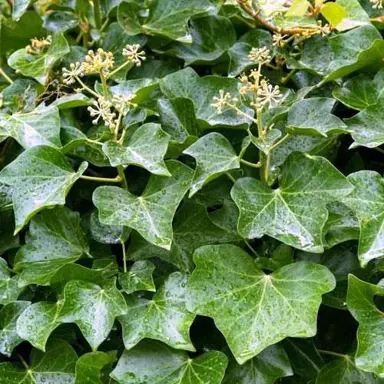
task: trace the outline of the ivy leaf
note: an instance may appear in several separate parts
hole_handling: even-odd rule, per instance
[[[170,176],[170,174],[166,167],[163,159],[167,151],[169,139],[169,137],[161,128],[160,124],[148,123],[143,125],[134,132],[127,143],[121,145],[113,141],[109,141],[103,144],[103,151],[108,157],[112,166],[127,165],[132,164],[142,167],[154,174],[162,176]]]
[[[376,75],[373,80],[364,75],[359,75],[348,80],[341,86],[334,89],[332,96],[350,108],[355,109],[360,111],[363,110],[371,105],[376,104],[382,93],[384,85],[384,70],[380,70]]]
[[[86,383],[91,384],[103,384],[102,378],[102,374],[105,368],[109,368],[113,364],[116,359],[116,352],[112,351],[110,352],[95,352],[87,353],[81,356],[78,360],[76,364],[76,371],[75,384],[82,384]]]
[[[40,83],[44,85],[47,81],[50,72],[55,63],[69,53],[69,47],[67,41],[63,35],[60,33],[53,37],[52,43],[45,52],[37,55],[32,55],[26,52],[25,48],[20,49],[13,53],[8,59],[8,65],[12,68],[25,76],[35,78]]]
[[[31,0],[15,0],[13,4],[12,13],[12,17],[13,19],[18,21],[28,8],[31,2]]]
[[[52,209],[43,211],[33,218],[30,224],[28,237],[25,245],[21,247],[16,256],[14,270],[20,272],[19,279],[19,286],[25,286],[30,284],[49,285],[51,278],[63,265],[74,262],[81,257],[83,253],[89,254],[89,249],[85,235],[81,228],[79,214],[64,207]]]
[[[36,348],[45,352],[46,343],[50,335],[60,324],[58,320],[58,316],[61,307],[61,303],[56,303],[41,301],[28,306],[22,313],[17,320],[17,333],[23,340],[27,340],[29,342]]]
[[[382,378],[384,377],[384,358],[382,352],[382,345],[384,341],[383,332],[384,326],[383,313],[377,307],[375,300],[375,296],[384,296],[384,288],[379,285],[374,285],[363,281],[350,274],[348,281],[347,304],[349,310],[359,324],[357,335],[358,345],[355,357],[355,361],[357,368],[367,372],[371,372]]]
[[[144,192],[140,197],[135,196],[129,192],[117,187],[100,187],[96,189],[93,195],[93,202],[98,209],[100,222],[110,225],[124,225],[132,228],[136,230],[148,241],[155,245],[169,250],[172,243],[172,220],[177,208],[185,194],[188,191],[192,177],[192,170],[183,164],[177,161],[168,161],[166,165],[172,176],[170,177],[163,177],[155,175],[151,176]]]
[[[359,255],[360,264],[365,267],[369,261],[379,257],[384,256],[384,243],[383,245],[384,233],[383,227],[384,219],[384,215],[383,211],[384,201],[383,195],[384,191],[384,182],[380,175],[373,171],[360,171],[348,176],[348,179],[355,187],[351,194],[343,199],[343,203],[351,209],[356,215],[360,222]]]
[[[288,356],[280,344],[275,344],[263,350],[260,354],[243,365],[238,365],[233,359],[230,363],[223,384],[249,384],[253,383],[262,384],[274,384],[279,378],[293,375]]]
[[[140,33],[151,35],[158,35],[182,42],[191,43],[191,38],[187,24],[189,19],[193,16],[209,14],[216,11],[215,7],[207,0],[194,0],[193,3],[180,0],[155,0],[151,6],[147,17],[143,20],[139,20],[139,6],[134,3],[124,3],[119,6],[118,11],[118,20],[128,35],[136,35]]]
[[[111,279],[102,287],[94,283],[73,280],[68,282],[65,287],[64,294],[64,303],[59,315],[59,320],[65,323],[69,323],[73,322],[77,324],[85,338],[93,350],[96,350],[99,345],[107,338],[113,326],[115,318],[126,313],[127,309],[124,298],[115,285],[115,279]]]
[[[18,297],[23,289],[23,288],[19,287],[18,282],[18,275],[11,277],[10,271],[7,263],[4,259],[0,258],[0,304],[5,305],[17,300]]]
[[[4,306],[0,311],[0,353],[8,357],[10,357],[15,347],[20,344],[24,340],[16,333],[16,322],[19,316],[30,303],[31,302],[25,301],[15,301]]]
[[[50,104],[50,106],[54,106],[58,108],[59,110],[63,110],[80,107],[93,105],[93,100],[90,98],[80,93],[76,93],[78,94],[73,94],[64,96],[57,98],[54,102]]]
[[[1,211],[1,206],[0,208],[0,223],[7,223],[9,224],[0,226],[0,255],[11,249],[17,248],[20,244],[18,235],[14,236],[14,215],[12,210]],[[1,185],[0,189],[1,190]],[[1,191],[0,193],[1,196]],[[1,205],[1,200],[0,204]]]
[[[0,172],[0,182],[14,187],[13,200],[16,226],[15,233],[19,232],[37,212],[45,208],[65,204],[65,198],[74,182],[84,173],[88,163],[82,163],[77,172],[74,172],[65,156],[55,149],[47,146],[38,146],[29,149],[24,152],[15,160]]]
[[[186,310],[185,304],[188,294],[186,287],[187,283],[187,277],[179,272],[175,272],[168,277],[163,286],[161,286],[151,300],[146,299],[133,296],[127,298],[127,302],[128,310],[127,314],[119,318],[122,325],[124,345],[128,351],[145,338],[155,339],[163,342],[176,349],[181,349],[191,351],[196,351],[189,337],[189,330],[195,317],[196,316]]]
[[[227,126],[232,128],[236,127],[249,125],[250,119],[239,115],[232,109],[226,109],[221,114],[212,106],[213,98],[218,96],[220,89],[235,96],[238,91],[239,82],[235,79],[225,78],[217,76],[208,76],[200,78],[194,70],[189,67],[171,74],[163,78],[160,82],[160,86],[162,91],[167,98],[176,98],[181,97],[190,99],[194,102],[196,117],[204,125],[216,126],[218,125]],[[253,116],[253,110],[240,104],[239,109],[248,115]]]
[[[287,128],[293,130],[298,133],[305,134],[319,134],[326,137],[331,133],[336,133],[345,132],[347,127],[345,123],[339,118],[331,113],[336,102],[334,99],[320,97],[318,98],[312,98],[299,101],[290,108],[288,113]]]
[[[360,146],[371,148],[377,147],[384,143],[384,137],[383,132],[384,126],[382,120],[384,116],[383,108],[384,104],[384,96],[380,96],[380,97],[375,104],[369,106],[351,118],[345,119],[354,141],[350,147],[353,148]]]
[[[155,267],[150,261],[146,260],[141,260],[134,263],[131,267],[129,271],[124,273],[119,274],[119,282],[122,288],[126,294],[130,294],[137,291],[146,291],[155,292],[156,288],[152,277]]]
[[[182,58],[185,62],[185,66],[193,64],[201,64],[200,65],[219,60],[236,41],[236,33],[230,20],[221,16],[206,16],[208,17],[193,18],[190,23],[190,27],[192,40],[192,44],[186,44],[176,43],[170,46],[168,53],[171,54],[176,54],[176,56]]]
[[[217,177],[229,170],[240,168],[240,160],[231,144],[224,136],[219,133],[213,132],[204,136],[185,150],[184,153],[189,155],[195,158],[197,165],[194,173],[194,177],[189,195],[190,198],[207,183]]]
[[[75,366],[77,358],[76,353],[69,344],[61,340],[53,340],[48,343],[46,353],[36,350],[32,350],[30,357],[30,363],[28,368],[23,367],[8,362],[0,363],[0,382],[10,384],[54,384],[74,384],[75,372]]]
[[[163,99],[158,100],[158,105],[161,124],[162,128],[167,134],[171,136],[171,139],[179,143],[184,143],[189,136],[198,136],[199,129],[195,114],[194,105],[191,99],[181,98]]]
[[[318,264],[307,262],[297,262],[283,267],[270,275],[266,275],[256,265],[251,257],[238,247],[232,245],[202,246],[195,252],[194,257],[196,268],[189,280],[188,291],[187,309],[196,314],[212,317],[216,325],[225,337],[229,347],[239,364],[243,364],[269,346],[287,337],[310,337],[316,334],[317,311],[321,303],[321,296],[335,288],[335,279],[327,268]]]
[[[221,384],[228,361],[226,356],[222,352],[214,351],[207,352],[193,359],[189,358],[186,352],[175,350],[159,342],[151,341],[144,341],[130,351],[125,350],[111,376],[115,380],[119,383],[124,384],[135,384],[145,382],[160,384],[193,384],[200,383]]]
[[[345,357],[337,358],[326,365],[322,369],[316,379],[315,384],[324,384],[333,383],[348,384],[352,383],[367,384],[378,384],[382,382],[382,381],[376,378],[370,373],[364,372],[358,369],[352,359],[352,358],[346,355]]]
[[[0,122],[0,135],[14,138],[24,149],[40,145],[47,145],[56,148],[61,147],[60,136],[60,118],[58,108],[49,106],[51,107],[46,107],[38,108],[28,113],[15,113]]]
[[[352,192],[352,184],[335,168],[325,158],[298,153],[294,153],[289,156],[284,165],[279,182],[279,188],[274,191],[256,179],[248,178],[241,179],[236,182],[231,192],[232,197],[240,211],[240,216],[238,226],[239,233],[245,238],[260,238],[264,234],[271,236],[293,247],[311,252],[319,253],[323,252],[322,230],[327,220],[328,214],[325,205]]]

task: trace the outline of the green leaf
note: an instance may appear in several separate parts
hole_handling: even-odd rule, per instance
[[[37,55],[32,55],[26,52],[24,48],[18,50],[11,55],[8,59],[8,65],[25,76],[35,78],[40,83],[44,85],[47,82],[49,74],[55,63],[69,53],[69,47],[65,37],[61,34],[57,34],[53,39],[51,44],[45,52]]]
[[[61,307],[61,303],[56,303],[41,301],[28,306],[22,313],[17,320],[17,327],[16,325],[17,334],[23,339],[28,341],[36,348],[45,352],[46,343],[50,335],[60,324],[58,320],[58,316]]]
[[[203,124],[211,126],[215,126],[219,125],[231,127],[231,128],[249,125],[250,119],[239,115],[232,109],[226,109],[221,114],[212,106],[213,98],[218,96],[220,90],[228,92],[233,96],[237,94],[239,83],[236,79],[225,78],[217,76],[213,76],[199,77],[193,69],[189,67],[171,74],[163,78],[160,82],[160,86],[162,91],[167,98],[175,98],[179,97],[188,98],[194,102],[196,117]],[[253,110],[240,104],[239,109],[248,115],[253,116]]]
[[[155,339],[163,342],[176,349],[181,349],[191,351],[196,351],[189,337],[189,330],[195,317],[195,315],[187,311],[185,304],[188,297],[187,282],[187,277],[179,272],[175,272],[168,277],[163,286],[161,286],[151,300],[146,299],[133,296],[127,297],[127,302],[128,310],[127,314],[119,318],[122,325],[123,333],[123,338],[125,347],[128,351],[145,338]]]
[[[383,332],[384,326],[383,313],[377,307],[375,300],[375,296],[384,296],[384,288],[379,285],[374,285],[363,281],[350,274],[348,281],[347,305],[350,312],[359,324],[357,335],[358,345],[355,357],[355,363],[358,368],[364,371],[373,373],[382,378],[384,377],[384,359],[382,351],[382,346],[384,341]]]
[[[103,144],[103,151],[108,157],[112,166],[127,165],[132,164],[142,167],[154,174],[162,176],[171,176],[165,165],[164,158],[168,147],[169,137],[161,128],[160,124],[149,123],[143,125],[133,133],[128,142],[122,144],[119,144],[114,141],[109,141]]]
[[[89,249],[85,235],[81,229],[79,214],[64,207],[46,210],[33,218],[30,224],[28,237],[25,245],[21,247],[16,256],[14,270],[20,272],[19,279],[19,286],[25,286],[30,284],[49,285],[51,278],[63,265],[74,262],[81,257],[84,253],[89,254]]]
[[[31,0],[14,0],[13,4],[12,13],[12,18],[15,20],[19,20],[28,8],[31,2]]]
[[[320,37],[316,37],[309,40],[305,43],[303,53],[299,62],[300,66],[316,73],[324,77],[323,82],[331,81],[359,70],[362,68],[375,65],[383,59],[384,55],[384,42],[380,34],[374,26],[370,25],[363,25],[350,31],[330,37],[328,41]]]
[[[213,318],[217,327],[225,337],[229,347],[240,365],[244,363],[255,356],[269,346],[287,337],[310,337],[316,335],[316,326],[317,312],[321,303],[321,296],[335,288],[335,279],[326,267],[308,262],[298,262],[282,267],[271,275],[267,275],[258,268],[251,257],[240,248],[230,245],[203,246],[195,252],[194,257],[196,268],[190,279],[188,287],[189,294],[187,302],[187,309],[194,313]]]
[[[139,198],[129,192],[117,187],[100,187],[96,189],[93,195],[93,202],[98,209],[100,222],[110,225],[124,225],[136,230],[148,241],[155,245],[170,250],[173,236],[172,231],[172,220],[177,208],[185,194],[189,188],[192,177],[192,170],[180,162],[174,161],[168,161],[166,164],[172,176],[166,177],[152,175],[143,193]]]
[[[191,136],[198,136],[199,129],[195,114],[194,105],[191,99],[181,98],[163,99],[158,100],[158,105],[161,125],[164,132],[171,136],[171,139],[179,143],[183,143]]]
[[[383,128],[384,130],[383,120],[384,114],[383,110],[384,100],[384,96],[380,96],[377,100],[375,104],[370,105],[356,115],[345,120],[348,126],[348,130],[350,131],[354,141],[350,147],[353,148],[360,146],[371,148],[377,147],[384,143]]]
[[[15,301],[4,306],[0,311],[0,353],[8,357],[10,357],[15,347],[20,344],[23,340],[16,331],[16,322],[19,316],[30,303],[31,302],[25,301]]]
[[[319,134],[326,137],[330,134],[335,133],[345,132],[347,127],[345,123],[339,118],[331,113],[336,102],[334,99],[320,97],[318,98],[313,98],[301,100],[294,104],[289,110],[287,124],[287,128],[301,134]]]
[[[47,344],[47,353],[36,350],[32,350],[30,357],[30,363],[28,367],[23,367],[19,364],[15,364],[8,362],[0,363],[0,384],[74,384],[75,374],[75,366],[77,357],[76,353],[68,343],[60,340],[53,340]]]
[[[187,24],[189,19],[193,16],[210,14],[215,12],[215,7],[207,0],[195,0],[192,2],[186,2],[182,0],[155,0],[151,5],[148,15],[143,19],[139,18],[140,12],[139,5],[134,3],[124,3],[119,6],[118,11],[118,20],[128,35],[136,35],[140,33],[151,35],[158,35],[182,42],[191,43],[191,38]]]
[[[0,255],[4,254],[7,251],[19,247],[20,244],[18,235],[14,236],[14,215],[12,210],[1,211],[1,201],[0,204],[0,223],[7,223],[7,225],[0,225]],[[1,185],[0,189],[1,190]],[[0,193],[1,196],[1,191]]]
[[[113,351],[109,352],[95,352],[87,353],[81,356],[78,360],[76,364],[76,371],[75,384],[82,384],[86,383],[91,384],[102,384],[106,381],[102,380],[103,376],[103,371],[107,368],[109,369],[116,359],[116,352]]]
[[[243,365],[238,365],[233,359],[230,363],[223,384],[250,384],[254,383],[261,384],[274,384],[279,378],[283,377],[292,376],[293,374],[288,357],[282,346],[278,343],[267,348],[255,357]]]
[[[76,94],[73,94],[60,97],[55,100],[50,106],[56,106],[59,110],[63,110],[80,107],[85,106],[89,106],[93,104],[93,100],[90,98],[80,93]]]
[[[146,382],[160,384],[193,384],[200,383],[221,384],[228,361],[226,356],[222,352],[214,351],[207,352],[191,360],[185,352],[175,350],[159,342],[151,341],[146,341],[141,343],[133,349],[129,351],[124,351],[115,369],[111,374],[111,377],[121,384],[136,384]]]
[[[363,110],[371,105],[376,104],[381,95],[384,84],[384,71],[380,70],[376,75],[373,80],[364,75],[359,75],[348,80],[340,87],[335,88],[332,94],[334,97],[348,107],[359,111]]]
[[[23,288],[19,287],[18,282],[18,275],[12,277],[7,263],[4,259],[0,258],[0,304],[5,305],[17,300],[19,296],[23,289]]]
[[[349,207],[356,215],[360,223],[359,258],[361,265],[364,266],[370,261],[384,255],[384,243],[383,245],[384,233],[383,227],[384,219],[383,209],[384,201],[383,195],[384,191],[384,182],[380,175],[373,171],[360,171],[348,176],[348,179],[355,187],[351,194],[343,199],[343,203]]]
[[[221,16],[206,16],[208,17],[203,17],[192,19],[190,23],[190,27],[192,40],[191,44],[176,43],[170,46],[168,53],[173,54],[181,58],[185,61],[185,66],[193,64],[203,65],[210,62],[219,60],[236,41],[236,33],[229,19]]]
[[[195,158],[197,163],[189,196],[190,198],[198,191],[206,184],[227,171],[234,169],[240,168],[240,160],[230,142],[221,134],[214,132],[206,135],[201,138],[183,152]]]
[[[364,372],[358,369],[352,359],[352,358],[346,355],[345,357],[337,358],[326,365],[322,369],[316,379],[315,384],[327,384],[331,383],[346,384],[354,383],[365,384],[378,384],[382,382],[382,381],[376,378],[372,374]]]
[[[79,168],[77,172],[73,171],[67,159],[56,149],[46,146],[38,146],[29,149],[24,152],[15,160],[0,172],[0,182],[14,187],[13,200],[16,226],[15,233],[19,232],[37,212],[45,208],[61,205],[65,205],[65,198],[71,187],[86,169],[87,164],[83,163]]]
[[[307,155],[300,153],[294,153],[289,156],[284,165],[279,182],[279,188],[273,190],[258,180],[250,178],[245,178],[237,180],[231,192],[232,197],[241,212],[238,225],[239,234],[246,238],[260,238],[265,234],[296,248],[317,253],[323,252],[323,246],[322,231],[328,217],[327,204],[349,194],[352,190],[352,184],[335,168],[325,158]]]
[[[77,324],[85,338],[94,351],[108,336],[113,326],[115,318],[126,313],[127,309],[124,298],[115,285],[115,279],[111,279],[102,287],[94,283],[73,280],[68,282],[65,287],[64,294],[64,303],[59,315],[59,320],[65,323],[69,323],[73,322]]]
[[[119,282],[121,286],[125,293],[130,294],[137,291],[148,291],[155,292],[156,288],[152,277],[155,267],[150,261],[146,260],[141,260],[134,263],[131,267],[128,272],[123,273],[119,274]]]
[[[58,109],[55,107],[40,107],[28,113],[15,113],[0,122],[0,135],[14,138],[23,148],[27,149],[35,146],[44,145],[51,146],[55,148],[61,147],[60,136],[60,118]]]

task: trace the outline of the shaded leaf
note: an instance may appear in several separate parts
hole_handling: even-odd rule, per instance
[[[102,376],[102,372],[106,367],[109,368],[113,364],[116,359],[116,352],[111,351],[109,352],[97,352],[87,353],[81,356],[78,360],[76,364],[76,371],[75,384],[82,384],[86,383],[91,384],[102,384],[105,382],[101,380]]]
[[[156,288],[152,277],[155,267],[150,261],[146,260],[141,260],[134,263],[130,268],[128,272],[122,273],[119,274],[119,282],[121,286],[125,293],[130,294],[137,291],[148,291],[155,292]]]

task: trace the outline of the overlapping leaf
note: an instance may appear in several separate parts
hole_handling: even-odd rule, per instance
[[[121,286],[125,293],[130,294],[137,291],[150,291],[155,292],[156,288],[153,279],[153,271],[155,270],[155,266],[151,262],[147,260],[139,260],[132,265],[128,272],[121,273],[119,276],[119,282]]]

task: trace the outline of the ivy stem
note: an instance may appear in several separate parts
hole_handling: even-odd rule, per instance
[[[9,84],[13,84],[13,80],[8,76],[2,68],[0,68],[0,74]]]
[[[86,139],[86,142],[93,144],[101,145],[102,147],[103,143],[99,142],[100,141],[90,139]]]
[[[281,82],[284,86],[286,84],[297,71],[295,68],[294,70],[292,70],[285,76],[281,78]]]
[[[107,79],[111,78],[113,76],[121,70],[127,66],[129,66],[127,65],[132,63],[130,61],[126,61],[107,75]]]
[[[110,20],[108,17],[107,17],[100,29],[100,32],[103,32],[108,25]]]
[[[258,121],[251,116],[242,111],[235,105],[230,103],[226,103],[226,105],[230,108],[234,109],[238,115],[240,115],[249,119],[254,123],[258,123],[256,122]]]
[[[287,140],[291,135],[288,133],[285,135],[270,148],[270,152],[277,148],[279,146]]]
[[[29,366],[21,354],[18,354],[18,356],[21,362],[26,369],[29,370],[30,368]]]
[[[234,184],[236,181],[236,179],[228,172],[226,172],[225,174]]]
[[[240,162],[250,167],[257,168],[261,168],[262,166],[262,165],[260,161],[257,163],[252,163],[247,161],[243,159],[240,159]]]
[[[94,14],[95,24],[97,29],[100,30],[102,25],[101,14],[100,1],[98,0],[93,0],[94,10]]]
[[[121,165],[120,165],[116,167],[119,175],[120,181],[123,187],[124,188],[128,190],[128,184],[125,175],[124,171],[124,167]]]
[[[265,183],[268,184],[268,182],[270,171],[271,155],[271,151],[269,151],[266,156],[266,159],[263,170],[264,172],[263,178]]]
[[[124,242],[121,240],[122,251],[123,255],[123,270],[125,274],[127,271],[127,264],[126,251]]]
[[[75,78],[83,88],[83,89],[87,91],[91,94],[98,99],[100,98],[100,94],[94,91],[86,85],[85,84],[78,76],[74,76]]]
[[[118,117],[116,124],[115,130],[114,131],[114,135],[113,137],[114,141],[117,141],[119,130],[121,123],[123,115],[120,111]]]
[[[118,176],[114,178],[107,178],[91,176],[82,175],[80,178],[81,179],[98,182],[105,182],[114,183],[118,183],[122,182],[122,180],[120,176]]]
[[[318,349],[318,352],[321,354],[323,354],[337,357],[341,357],[347,359],[349,358],[348,355],[337,353],[332,351],[322,350]]]
[[[244,242],[251,252],[258,258],[260,258],[260,256],[254,248],[253,250],[253,248],[245,238],[244,241]]]
[[[378,147],[375,147],[372,149],[376,150],[376,151],[381,153],[384,154],[384,150],[383,149]]]
[[[99,73],[102,84],[103,92],[105,97],[107,98],[108,96],[108,88],[106,80],[106,77],[104,75],[102,71],[99,72]]]

